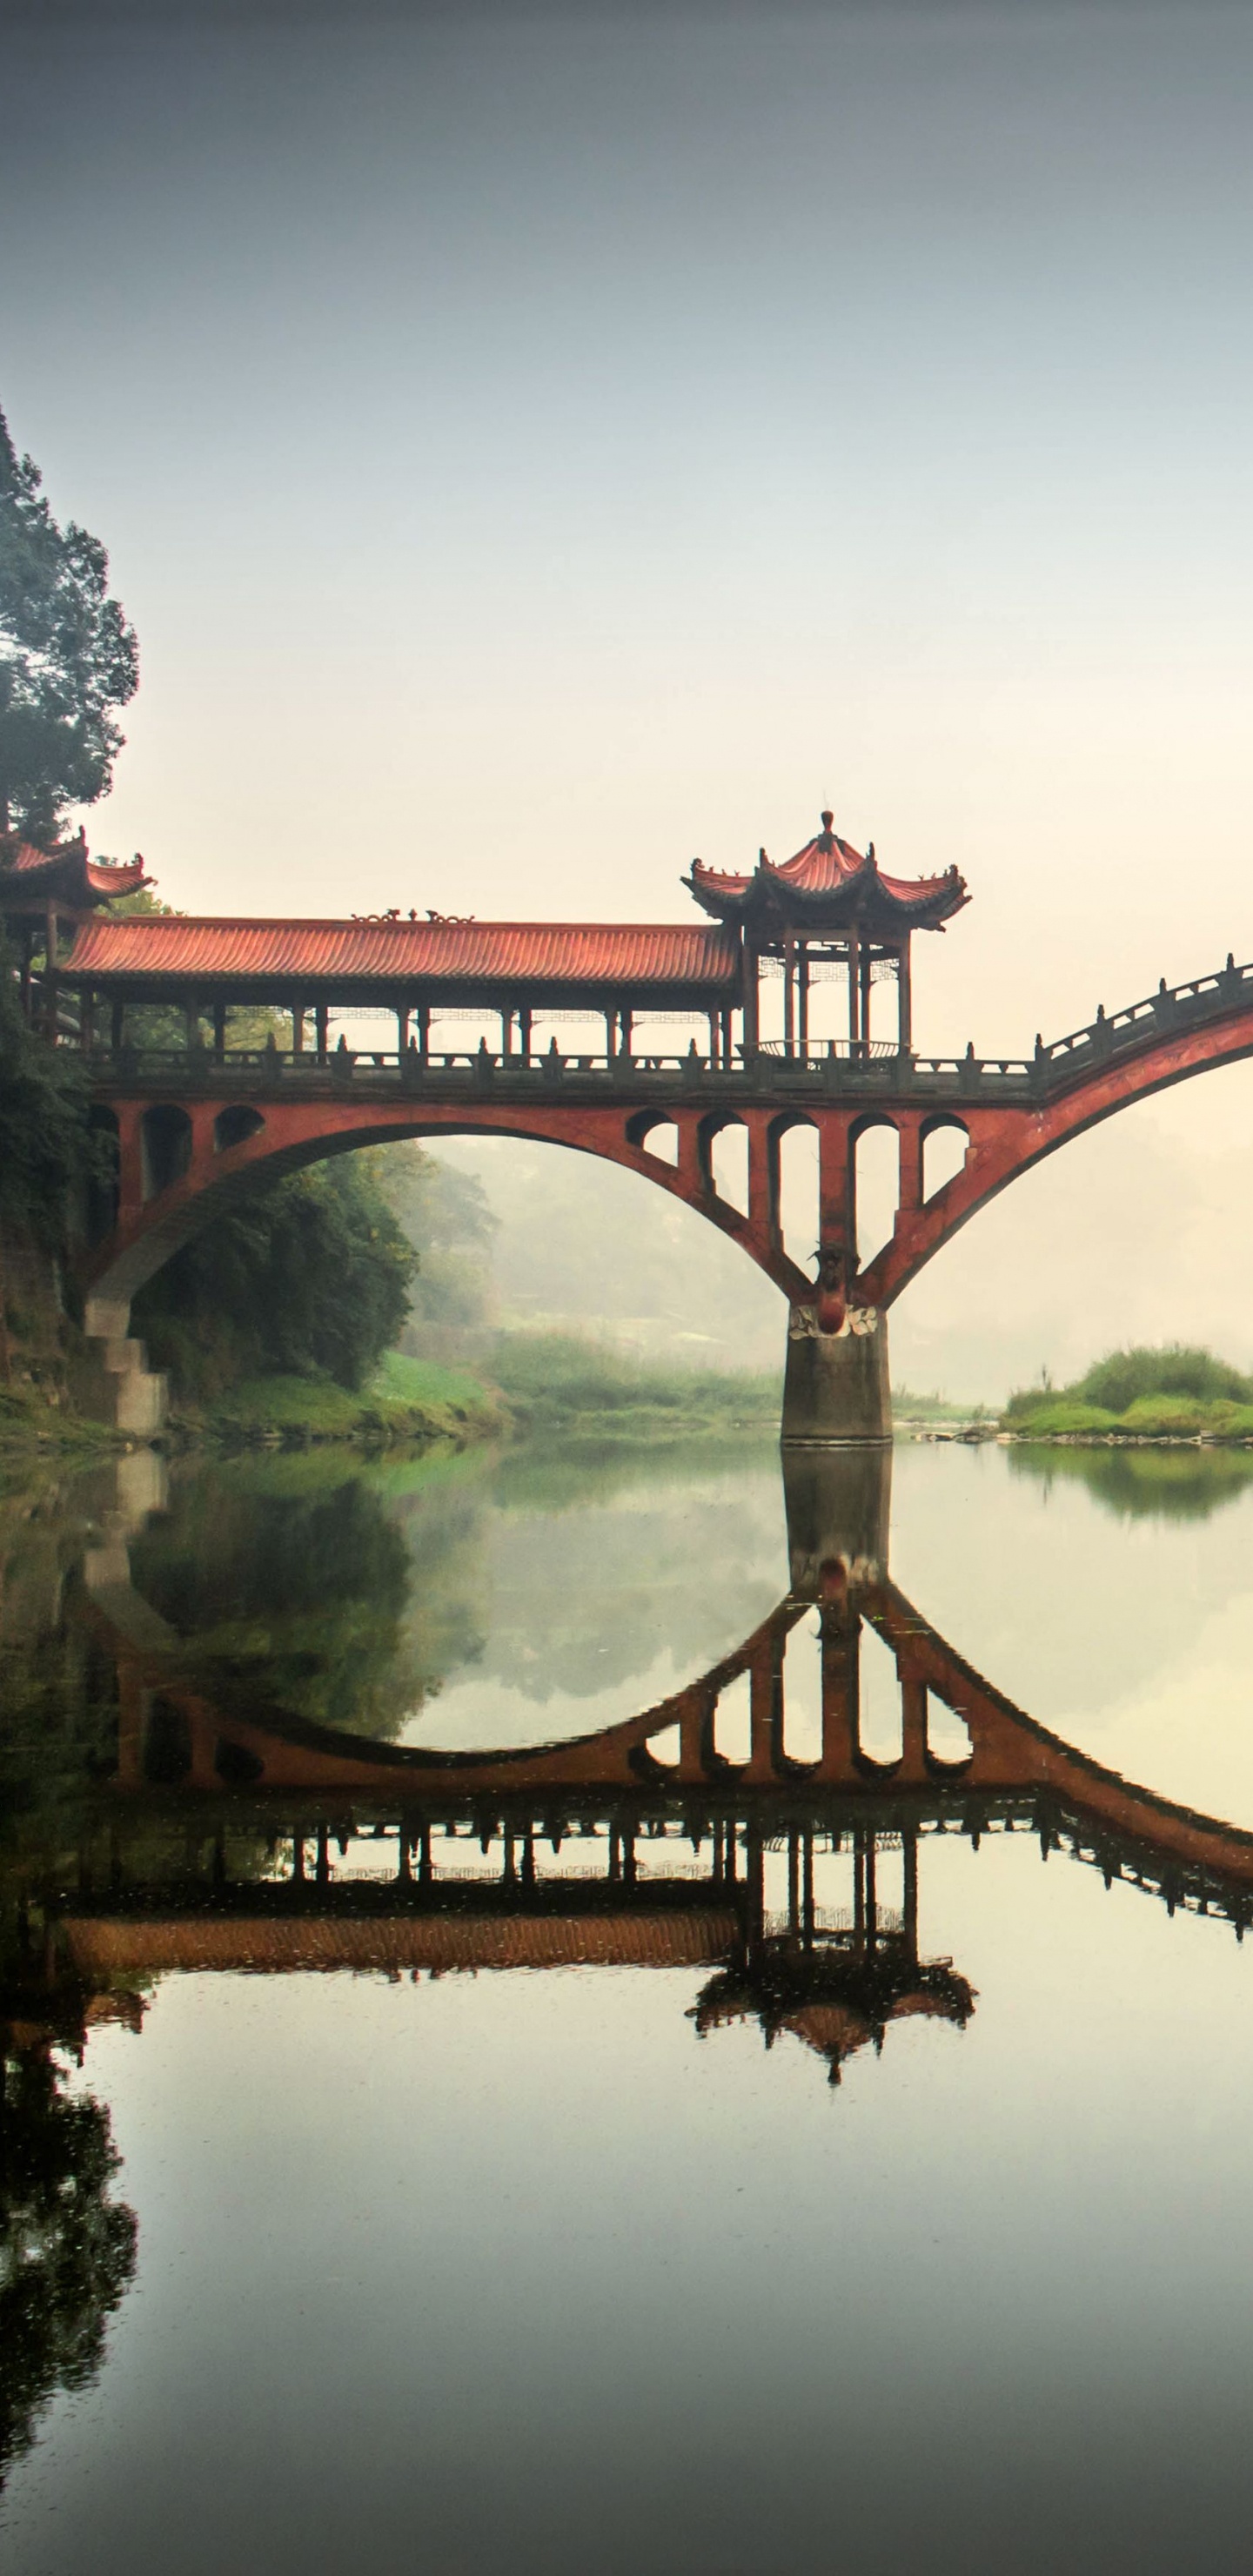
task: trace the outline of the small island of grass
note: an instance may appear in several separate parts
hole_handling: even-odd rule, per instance
[[[1205,1349],[1173,1345],[1158,1348],[1136,1347],[1109,1352],[1072,1384],[1058,1389],[1047,1383],[1012,1394],[1001,1418],[1002,1429],[1022,1439],[1098,1439],[1112,1436],[1146,1440],[1253,1440],[1253,1379]]]

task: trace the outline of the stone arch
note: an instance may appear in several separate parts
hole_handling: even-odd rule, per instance
[[[552,1106],[497,1109],[490,1104],[440,1105],[337,1097],[288,1101],[267,1091],[257,1129],[220,1152],[215,1147],[212,1121],[196,1123],[194,1148],[186,1169],[155,1195],[142,1186],[142,1163],[135,1158],[149,1110],[117,1101],[124,1151],[130,1138],[129,1191],[124,1174],[120,1220],[107,1240],[87,1248],[78,1268],[90,1332],[113,1337],[126,1334],[130,1300],[217,1213],[266,1182],[343,1152],[410,1139],[487,1135],[554,1144],[620,1165],[678,1197],[738,1243],[792,1303],[813,1293],[810,1279],[788,1257],[760,1206],[746,1218],[705,1187],[698,1166],[697,1112],[668,1102],[623,1119],[621,1109]],[[677,1166],[647,1152],[646,1135],[659,1124],[677,1125],[681,1144]]]

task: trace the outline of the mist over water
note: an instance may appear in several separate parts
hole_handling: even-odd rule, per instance
[[[337,2567],[731,2570],[766,2566],[953,2569],[1022,2566],[1175,2569],[1192,2551],[1203,2482],[1207,2564],[1242,2566],[1248,2508],[1250,1960],[1234,1935],[1253,1905],[1252,1470],[1243,1455],[897,1447],[888,1538],[872,1478],[782,1482],[771,1444],[646,1456],[516,1455],[379,1468],[308,1456],[182,1466],[165,1487],[153,1460],[5,1504],[3,1670],[7,2244],[62,2139],[47,2091],[88,2117],[67,2241],[115,2248],[55,2274],[28,2234],[24,2324],[0,2355],[11,2461],[0,2513],[17,2571]]]

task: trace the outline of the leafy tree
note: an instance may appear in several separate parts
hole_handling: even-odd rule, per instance
[[[322,1164],[241,1200],[176,1254],[135,1301],[135,1330],[144,1335],[156,1365],[169,1368],[184,1391],[209,1398],[243,1377],[266,1372],[325,1373],[347,1388],[357,1388],[401,1329],[418,1260],[380,1188],[376,1150]]]
[[[73,521],[59,527],[42,493],[42,475],[29,456],[18,457],[0,411],[0,832],[15,826],[38,843],[50,841],[67,806],[94,803],[110,787],[114,757],[124,741],[113,712],[131,701],[138,686],[138,643],[118,601],[107,593],[108,555],[102,543]]]
[[[99,1144],[90,1127],[87,1078],[81,1062],[72,1051],[48,1047],[32,1032],[22,1017],[11,959],[0,938],[0,1233],[29,1235],[55,1247],[62,1242],[76,1195],[99,1168]]]

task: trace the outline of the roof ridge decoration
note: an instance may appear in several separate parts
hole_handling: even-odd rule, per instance
[[[712,869],[696,858],[683,881],[704,910],[720,920],[756,921],[768,930],[809,927],[815,932],[837,931],[855,923],[872,935],[899,936],[914,928],[938,929],[969,900],[965,882],[954,865],[935,877],[908,880],[884,874],[878,863],[873,840],[863,853],[835,832],[833,811],[823,808],[819,832],[788,860],[776,865],[762,848],[752,874]]]

